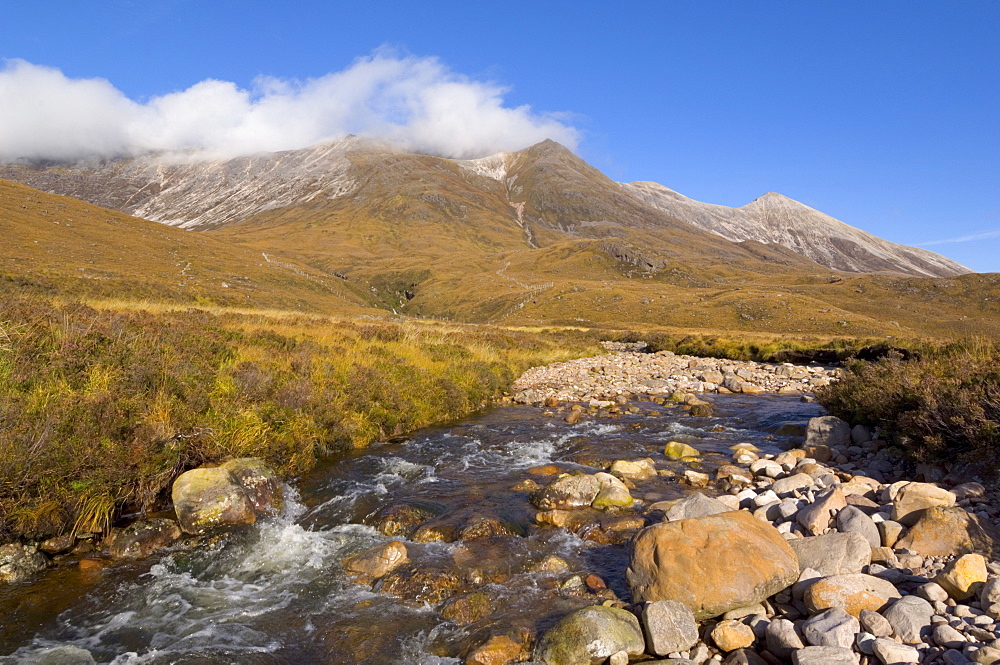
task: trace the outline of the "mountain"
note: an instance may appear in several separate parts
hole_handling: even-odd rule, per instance
[[[770,192],[739,208],[703,203],[686,197],[660,184],[648,182],[622,184],[624,190],[633,194],[654,207],[735,242],[750,240],[784,246],[827,267],[850,272],[901,272],[920,276],[939,277],[954,276],[971,272],[968,268],[928,250],[895,244],[853,227],[790,198]]]
[[[249,306],[337,312],[366,307],[415,316],[519,326],[668,327],[687,330],[863,336],[994,334],[999,286],[993,276],[961,275],[964,268],[932,253],[887,243],[786,198],[771,194],[738,210],[698,203],[652,183],[618,184],[557,143],[547,141],[520,151],[473,160],[456,160],[400,152],[381,144],[351,137],[305,149],[222,160],[155,155],[87,164],[0,166],[0,175],[42,189],[33,198],[63,194],[162,223],[157,224],[105,210],[93,215],[120,215],[119,225],[94,231],[102,240],[60,236],[56,248],[41,254],[27,230],[41,219],[12,206],[14,241],[36,278],[50,256],[56,259],[48,289],[62,276],[65,288],[87,293],[113,293],[112,282],[128,294]],[[171,281],[170,247],[159,244],[155,231],[168,238],[202,276],[197,289],[182,289]],[[61,263],[72,245],[113,248],[117,239],[129,250],[89,255],[87,265]],[[125,268],[129,256],[155,257],[156,272]],[[236,293],[228,276],[243,274],[253,286]],[[25,272],[8,261],[0,274],[26,280]],[[84,277],[100,268],[118,276],[104,282]],[[279,272],[288,289],[273,282]],[[41,223],[47,234],[60,229]]]

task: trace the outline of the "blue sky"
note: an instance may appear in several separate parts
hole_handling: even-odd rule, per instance
[[[583,157],[616,180],[655,180],[695,199],[740,206],[768,191],[777,191],[892,241],[928,247],[980,271],[1000,271],[1000,2],[582,2],[218,2],[168,1],[44,2],[9,3],[0,26],[0,57],[58,69],[67,80],[105,78],[123,97],[141,105],[213,78],[260,96],[261,75],[286,84],[342,73],[377,52],[398,65],[397,81],[463,82],[476,95],[475,110],[497,120],[491,130],[528,139],[557,126]],[[0,99],[0,123],[10,100]],[[364,107],[382,109],[380,98]],[[327,85],[326,95],[345,89]]]

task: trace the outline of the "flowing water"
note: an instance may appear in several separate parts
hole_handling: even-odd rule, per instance
[[[595,601],[587,587],[559,588],[571,576],[596,573],[624,600],[629,600],[624,576],[629,546],[582,539],[566,529],[535,525],[527,492],[513,487],[529,478],[544,484],[550,479],[528,471],[552,463],[565,470],[596,471],[591,465],[606,460],[652,457],[661,468],[683,469],[662,456],[663,445],[672,439],[690,443],[703,452],[706,471],[728,460],[731,445],[747,441],[773,453],[791,442],[777,433],[782,424],[803,423],[821,410],[794,397],[715,397],[716,417],[694,418],[650,402],[636,401],[643,413],[586,420],[571,425],[531,407],[497,408],[444,427],[429,428],[404,439],[332,458],[312,475],[297,481],[284,513],[242,532],[192,547],[175,549],[140,562],[110,563],[106,568],[84,567],[69,559],[30,582],[0,587],[0,663],[71,662],[51,659],[67,646],[88,650],[99,663],[247,663],[262,664],[337,663],[460,663],[466,652],[492,635],[522,629],[540,632],[568,611]],[[468,625],[442,618],[440,603],[419,602],[434,584],[417,589],[416,600],[399,598],[345,579],[340,562],[346,557],[389,539],[373,527],[384,510],[401,503],[435,512],[443,533],[481,517],[494,518],[519,533],[476,540],[406,544],[414,567],[442,574],[461,593],[479,589],[490,598],[490,614]],[[677,497],[689,489],[664,476],[639,485],[633,494],[647,503]],[[564,559],[569,568],[558,572],[534,572],[551,555]]]

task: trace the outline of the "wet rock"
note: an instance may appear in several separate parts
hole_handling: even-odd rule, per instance
[[[19,582],[46,568],[48,564],[48,558],[34,547],[15,543],[0,546],[0,582]]]
[[[906,526],[913,526],[921,516],[924,510],[934,507],[953,507],[956,502],[956,494],[930,483],[909,482],[898,488],[893,503],[892,519]]]
[[[453,596],[446,601],[442,608],[441,613],[443,618],[461,625],[466,625],[474,623],[492,614],[495,610],[494,600],[489,593],[483,590],[478,590],[469,593]]]
[[[601,662],[622,650],[633,656],[641,655],[645,649],[645,641],[638,621],[634,615],[625,610],[602,606],[592,606],[574,612],[562,618],[542,637],[535,650],[534,658],[548,665],[588,665]]]
[[[625,484],[613,475],[606,473],[599,473],[595,475],[599,483],[599,491],[592,501],[591,506],[598,509],[603,509],[617,507],[628,507],[633,505],[634,500]]]
[[[810,646],[797,650],[792,654],[792,665],[859,665],[859,658],[851,649],[847,648],[824,646]]]
[[[559,509],[563,510],[590,506],[601,490],[601,481],[594,475],[582,474],[574,475],[566,474],[558,477],[555,481],[538,492],[531,495],[531,501],[538,508],[544,510]]]
[[[819,535],[828,529],[835,513],[846,507],[846,499],[840,489],[834,488],[824,492],[817,496],[814,502],[799,510],[796,516],[796,521],[808,531],[814,535]]]
[[[833,533],[788,541],[795,553],[801,570],[811,568],[826,576],[861,572],[864,567],[870,564],[871,549],[867,541],[857,533]]]
[[[993,542],[980,525],[977,519],[960,507],[932,507],[925,510],[913,526],[894,546],[900,549],[909,549],[926,556],[948,556],[976,552],[988,555],[992,551]]]
[[[678,501],[665,511],[666,520],[671,521],[700,517],[732,511],[730,507],[718,500],[698,492],[694,492]]]
[[[790,660],[792,652],[805,646],[796,630],[793,622],[783,618],[776,618],[767,625],[766,634],[766,644],[768,651],[783,660]]]
[[[700,456],[700,452],[694,447],[684,443],[675,441],[671,441],[665,445],[664,454],[667,458],[678,460],[687,457],[696,457]]]
[[[752,605],[789,586],[797,579],[799,572],[795,553],[775,528],[759,521],[745,511],[734,511],[704,517],[657,524],[640,531],[635,540],[631,560],[626,576],[637,601],[675,600],[686,604],[698,618],[713,617],[735,608]]]
[[[244,489],[253,506],[255,512],[260,516],[277,512],[283,507],[284,499],[283,487],[276,473],[264,462],[255,458],[238,458],[227,461],[220,467],[227,470],[232,480]]]
[[[108,549],[110,556],[117,558],[143,558],[160,549],[168,547],[178,540],[182,534],[179,526],[175,521],[163,518],[156,518],[135,522],[124,529],[115,533]]]
[[[405,563],[409,561],[408,552],[405,544],[399,541],[393,541],[388,543],[381,544],[347,558],[343,563],[344,571],[351,575],[358,576],[365,580],[372,580],[383,577]]]
[[[825,446],[831,448],[845,447],[851,445],[851,429],[849,424],[843,420],[834,416],[823,416],[810,419],[807,428],[803,448],[808,450],[809,446]]]
[[[469,519],[461,528],[458,533],[458,539],[465,541],[507,536],[518,536],[523,535],[522,531],[514,525],[494,516],[477,516]]]
[[[847,649],[853,648],[855,641],[855,636],[860,630],[860,625],[858,620],[843,610],[835,607],[816,614],[802,623],[801,628],[804,639],[813,646],[841,647]]]
[[[643,607],[641,618],[645,631],[649,652],[659,656],[666,656],[674,652],[686,651],[696,644],[699,638],[698,627],[693,613],[687,606],[677,601],[662,600],[648,603]]]
[[[184,533],[201,534],[211,529],[253,524],[258,517],[280,508],[282,497],[281,488],[273,472],[258,460],[248,458],[232,460],[219,467],[202,467],[185,472],[176,479],[172,488],[172,498],[180,527]]]
[[[886,638],[877,638],[872,646],[874,653],[882,665],[900,665],[915,664],[920,662],[920,656],[919,652],[916,648],[898,643]]]
[[[470,652],[465,661],[465,665],[507,665],[511,663],[527,660],[530,653],[526,644],[507,635],[493,635],[485,643]]]
[[[902,598],[886,609],[880,612],[892,626],[894,634],[907,644],[919,644],[922,640],[921,632],[928,631],[934,611],[929,602],[917,596],[910,595]]]
[[[981,554],[966,554],[951,562],[942,573],[937,576],[934,581],[939,585],[953,598],[958,601],[965,600],[977,594],[980,589],[987,580],[988,576],[986,565],[986,560]]]
[[[46,650],[31,660],[32,665],[95,665],[96,661],[91,653],[85,649],[70,645],[66,645]]]
[[[697,417],[702,417],[706,418],[714,416],[714,411],[712,405],[706,402],[691,405],[690,415]]]
[[[47,554],[52,555],[64,552],[70,550],[76,543],[76,537],[71,533],[66,533],[46,540],[39,545],[38,549]]]
[[[804,594],[804,602],[811,612],[832,608],[840,608],[856,618],[863,609],[878,611],[890,601],[901,597],[893,584],[874,576],[858,573],[824,577],[808,587]]]
[[[878,527],[871,517],[858,507],[852,505],[848,505],[838,512],[836,518],[837,530],[843,533],[856,533],[865,538],[873,549],[881,546],[881,539]]]
[[[406,504],[393,504],[385,508],[378,514],[375,528],[384,535],[391,537],[411,538],[419,526],[436,516],[431,510],[418,506]]]
[[[626,460],[619,460],[614,462],[609,470],[611,474],[621,479],[626,479],[634,481],[643,481],[648,480],[657,476],[657,470],[652,459],[643,459],[630,461]]]
[[[437,605],[461,590],[462,583],[458,576],[447,570],[431,568],[418,568],[411,564],[406,564],[381,578],[374,589],[380,592],[390,594],[411,602]]]
[[[440,542],[451,543],[457,541],[459,528],[449,517],[438,519],[423,524],[416,530],[412,536],[413,542],[423,543]]]
[[[723,620],[713,627],[710,634],[711,639],[721,651],[728,652],[749,647],[755,642],[755,635],[750,627],[737,620]]]

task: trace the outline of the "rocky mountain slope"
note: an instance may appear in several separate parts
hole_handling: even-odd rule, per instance
[[[660,267],[670,258],[705,259],[731,264],[758,258],[787,264],[796,260],[785,249],[828,268],[852,272],[891,272],[922,276],[952,276],[968,272],[963,266],[926,250],[900,246],[868,234],[785,197],[770,193],[739,209],[696,202],[655,183],[617,184],[555,142],[547,141],[513,153],[460,161],[400,153],[382,144],[350,137],[300,150],[259,154],[224,160],[153,156],[66,167],[0,166],[0,175],[50,192],[67,195],[158,222],[199,230],[276,217],[272,211],[292,210],[362,219],[393,219],[396,223],[435,221],[447,226],[446,235],[497,248],[537,248],[572,238],[617,239],[607,245],[612,252],[638,264]],[[739,243],[754,241],[758,245],[749,249],[716,240],[720,237]],[[632,238],[632,231],[653,232],[653,236]],[[501,239],[489,226],[504,226]]]
[[[825,266],[849,272],[902,272],[915,275],[935,277],[954,276],[971,272],[968,268],[929,250],[895,244],[853,227],[790,198],[770,192],[739,208],[703,203],[686,197],[662,185],[650,182],[636,182],[622,185],[623,189],[664,212],[735,242],[750,240],[784,246]]]

